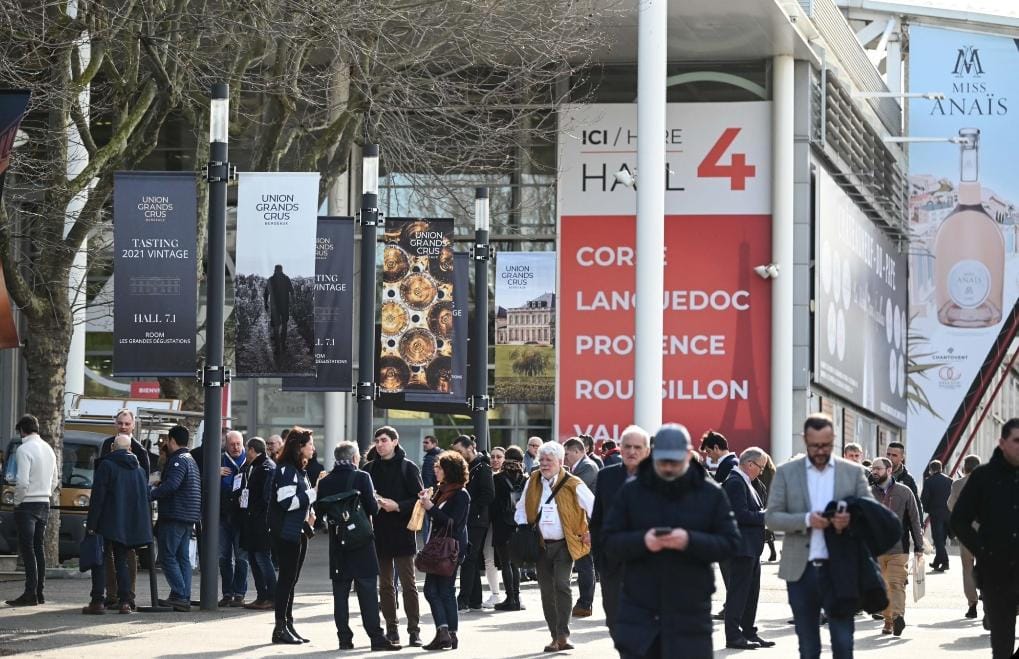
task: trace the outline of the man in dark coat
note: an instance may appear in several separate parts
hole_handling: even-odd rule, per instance
[[[765,540],[764,516],[764,501],[753,486],[753,482],[767,467],[767,454],[755,446],[742,451],[737,467],[731,470],[723,485],[737,523],[741,538],[741,542],[729,563],[729,579],[726,592],[725,613],[726,648],[751,649],[759,647],[773,647],[776,643],[759,638],[755,622],[760,591],[761,568],[760,559]]]
[[[256,610],[274,610],[276,576],[271,557],[271,546],[268,524],[268,512],[272,496],[272,486],[273,474],[276,468],[275,462],[268,456],[266,443],[261,437],[252,437],[246,443],[246,461],[242,469],[242,487],[239,503],[240,548],[246,551],[257,593],[255,601],[244,604],[244,608]]]
[[[490,507],[495,497],[495,487],[489,458],[477,451],[475,439],[461,434],[453,443],[452,448],[463,456],[469,465],[469,478],[466,488],[470,498],[470,507],[467,525],[469,545],[465,559],[460,568],[460,592],[458,598],[458,610],[480,610],[482,606],[481,570],[483,561],[483,551],[486,534],[490,525]]]
[[[959,495],[950,517],[951,528],[959,539],[973,554],[976,560],[975,573],[984,604],[986,619],[991,632],[993,659],[1006,659],[1014,656],[1016,612],[1019,601],[1019,552],[1015,549],[1019,536],[1019,422],[1019,418],[1011,418],[1004,424],[998,446],[987,463],[978,467],[969,475],[968,482]]]
[[[114,557],[114,565],[117,573],[119,612],[126,615],[132,612],[131,600],[134,595],[127,589],[130,582],[126,550],[152,544],[151,515],[146,494],[147,476],[136,457],[130,452],[131,440],[130,435],[120,434],[115,437],[112,452],[98,464],[94,477],[86,529],[88,533],[101,535]],[[81,611],[86,614],[103,614],[105,610],[105,566],[101,564],[92,568],[91,603]]]
[[[952,479],[943,473],[943,467],[941,461],[933,460],[929,465],[930,476],[925,480],[921,498],[922,507],[927,513],[931,522],[932,538],[935,549],[935,556],[931,566],[935,572],[943,572],[949,568],[949,560],[946,546],[949,528],[950,512],[948,506],[948,500],[951,493]]]
[[[624,484],[636,478],[638,466],[650,453],[650,435],[642,428],[632,424],[620,434],[622,463],[610,466],[600,471],[596,484],[594,507],[590,523],[590,530],[592,542],[592,555],[600,577],[603,606],[606,618],[606,625],[611,633],[616,619],[622,583],[623,564],[616,557],[606,553],[604,549],[604,526],[607,515],[620,490]]]
[[[130,451],[137,459],[147,478],[150,471],[150,457],[148,452],[134,437],[136,421],[134,411],[125,408],[118,411],[114,418],[117,435],[124,434],[131,438]],[[112,598],[121,590],[117,581],[119,572],[115,570],[112,550],[108,547],[105,553],[106,592],[109,598],[108,608],[119,608],[120,602]],[[130,581],[130,588],[126,591],[130,594],[129,603],[134,606],[137,569],[136,550],[130,547],[127,552],[127,562]],[[100,449],[100,458],[104,458],[114,450],[113,445],[116,435],[111,435],[105,439]]]
[[[420,647],[419,598],[415,583],[416,574],[414,564],[416,549],[415,533],[406,528],[423,486],[417,466],[405,457],[405,452],[399,445],[399,435],[395,428],[383,425],[375,431],[373,449],[377,457],[365,464],[365,471],[369,473],[377,493],[380,510],[374,521],[376,554],[379,560],[379,590],[380,606],[386,622],[386,639],[399,645],[396,592],[394,582],[394,570],[399,578],[408,625],[409,645]]]
[[[587,456],[597,467],[600,470],[606,466],[606,464],[600,456],[596,453],[593,437],[587,434],[581,434],[578,436],[583,443]]]
[[[333,591],[334,615],[340,650],[353,650],[353,633],[349,625],[349,613],[348,600],[352,584],[356,590],[363,626],[371,641],[371,651],[400,650],[401,646],[388,640],[382,630],[380,622],[377,582],[379,574],[379,565],[374,540],[359,548],[349,550],[341,546],[332,530],[336,523],[342,524],[344,520],[326,520],[329,527],[330,570]],[[332,471],[319,482],[317,499],[321,500],[333,495],[354,490],[358,491],[364,513],[373,518],[380,512],[371,478],[366,472],[358,470],[359,455],[357,444],[344,441],[338,444],[334,451],[335,465]]]
[[[186,428],[178,425],[168,431],[167,448],[168,454],[159,485],[150,489],[149,498],[159,502],[159,526],[158,531],[159,553],[165,577],[170,587],[170,594],[166,602],[177,611],[190,611],[192,570],[189,551],[191,539],[195,523],[201,520],[201,486],[198,468],[188,449],[189,434]]]
[[[726,496],[699,463],[690,459],[690,438],[685,426],[667,423],[656,433],[650,460],[646,460],[638,467],[636,479],[624,485],[610,511],[604,528],[606,552],[619,557],[625,565],[621,601],[612,636],[622,658],[665,658],[710,659],[712,655],[711,595],[714,591],[713,562],[733,556],[741,540]]]
[[[575,437],[564,442],[565,456],[564,464],[569,472],[581,479],[591,492],[595,492],[599,473],[599,468],[596,463],[587,456],[584,445],[579,438]],[[595,570],[593,554],[589,553],[575,561],[575,569],[578,575],[577,580],[579,596],[572,610],[572,616],[576,618],[590,617],[593,613],[592,609],[595,590]]]

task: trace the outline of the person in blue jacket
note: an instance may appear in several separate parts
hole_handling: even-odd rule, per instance
[[[439,488],[432,494],[426,489],[419,493],[419,500],[432,522],[431,533],[449,536],[457,540],[459,547],[458,562],[462,564],[468,551],[468,541],[467,524],[471,500],[470,496],[465,488],[469,472],[468,464],[462,455],[454,451],[445,451],[435,460],[434,471]],[[422,647],[426,650],[457,649],[458,609],[455,593],[456,571],[448,577],[436,574],[426,574],[424,586],[424,595],[429,604],[436,627],[436,635],[432,642]]]
[[[167,458],[158,484],[149,491],[149,499],[158,501],[158,523],[157,532],[160,557],[164,573],[171,590],[167,603],[177,611],[190,611],[192,570],[189,552],[190,543],[195,523],[201,520],[201,487],[198,467],[188,449],[189,434],[187,429],[179,425],[169,429],[167,443]]]

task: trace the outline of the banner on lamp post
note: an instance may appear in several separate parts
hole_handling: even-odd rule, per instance
[[[319,173],[274,172],[270,173],[240,173],[238,183],[235,296],[236,339],[235,348],[237,377],[315,376],[315,287]]]
[[[454,281],[455,259],[452,245],[453,219],[405,218],[387,218],[383,262],[382,304],[379,315],[381,331],[377,381],[383,393],[417,392],[452,393],[453,384],[452,377],[454,352]]]
[[[499,252],[496,258],[495,299],[496,303],[495,326],[495,399],[501,403],[526,402],[552,403],[554,399],[555,371],[556,279],[556,254],[552,252]]]
[[[0,199],[2,196],[6,171],[9,167],[10,157],[22,118],[25,114],[30,96],[30,92],[26,90],[0,90]],[[14,317],[14,308],[7,290],[2,269],[0,269],[0,349],[20,347],[20,341]]]
[[[314,292],[315,352],[316,376],[283,378],[283,391],[322,391],[350,393],[352,385],[352,356],[354,219],[350,217],[319,217],[317,231],[315,288]]]

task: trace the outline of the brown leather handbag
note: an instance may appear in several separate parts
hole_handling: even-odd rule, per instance
[[[427,542],[415,558],[415,567],[422,572],[447,577],[453,576],[456,572],[459,562],[459,542],[451,536],[452,528],[452,523],[448,521],[444,528],[437,528],[434,524]]]

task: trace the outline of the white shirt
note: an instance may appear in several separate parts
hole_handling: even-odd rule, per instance
[[[56,459],[54,451],[38,434],[32,433],[24,437],[15,454],[17,463],[16,482],[13,501],[15,506],[25,503],[49,503],[57,485]]]
[[[744,480],[753,498],[759,507],[760,506],[763,510],[763,504],[748,475],[739,467],[735,467],[733,471],[737,472]]]
[[[540,478],[542,486],[542,493],[539,501],[538,526],[543,538],[547,540],[561,540],[565,538],[555,498],[548,503],[548,515],[543,515],[545,502],[550,496],[555,483],[555,479],[549,479],[539,474],[535,477]],[[580,505],[584,510],[589,518],[593,515],[594,497],[593,493],[582,481],[577,485],[576,494]],[[515,523],[520,524],[528,524],[525,507],[527,487],[518,501],[515,512]],[[565,477],[569,477],[568,473]]]
[[[834,463],[830,459],[824,470],[818,470],[809,459],[805,460],[807,481],[810,502],[810,511],[819,513],[823,512],[828,503],[834,499],[835,472]],[[825,540],[823,529],[811,529],[810,544],[808,560],[827,560],[829,556]],[[811,512],[808,512],[805,517],[808,529]]]

